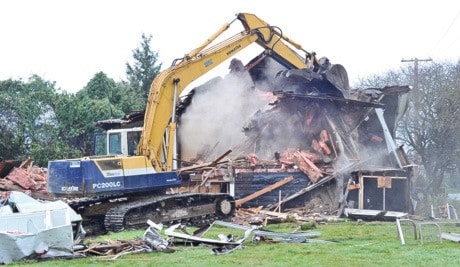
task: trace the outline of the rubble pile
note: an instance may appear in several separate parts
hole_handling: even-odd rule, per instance
[[[8,160],[0,162],[0,193],[3,197],[7,191],[17,191],[25,193],[35,198],[44,199],[48,199],[48,194],[46,190],[46,186],[47,176],[46,169],[33,165],[33,162],[30,158],[22,162],[15,160]]]
[[[148,245],[146,241],[139,239],[133,240],[108,240],[104,242],[94,243],[88,246],[83,247],[80,249],[76,249],[75,252],[83,255],[87,257],[94,256],[111,256],[115,259],[123,255],[130,254],[148,253],[153,252],[153,248]]]
[[[276,211],[272,211],[264,210],[262,205],[258,207],[239,208],[236,213],[232,220],[235,223],[246,226],[251,225],[258,225],[265,226],[269,224],[273,224],[285,222],[297,222],[301,223],[306,222],[310,222],[316,224],[326,223],[332,221],[338,220],[338,217],[336,216],[336,212],[332,212],[328,213],[323,211],[315,212],[310,209],[302,208],[297,208],[287,209],[282,212]],[[322,209],[322,207],[318,207],[318,209]]]
[[[319,75],[313,75],[309,69],[279,71],[276,75],[267,75],[260,62],[248,64],[241,75],[246,77],[245,83],[237,83],[234,72],[216,82],[203,84],[193,90],[188,99],[182,103],[180,113],[181,162],[184,178],[190,172],[190,180],[208,187],[209,192],[220,192],[222,188],[213,188],[219,182],[224,182],[235,179],[235,200],[252,198],[244,202],[243,207],[257,207],[261,205],[270,210],[281,204],[286,208],[302,207],[314,214],[319,208],[306,207],[313,198],[321,199],[322,212],[335,212],[340,215],[344,206],[355,203],[362,209],[410,211],[409,191],[411,172],[408,161],[402,147],[397,147],[394,140],[396,125],[406,110],[410,88],[406,86],[391,86],[380,88],[350,89],[344,68],[334,77],[333,66]],[[280,186],[276,184],[292,175],[294,180]],[[247,75],[251,76],[253,84],[247,84]],[[380,184],[385,178],[390,184]],[[231,154],[223,153],[230,149]],[[202,164],[207,161],[214,164]],[[243,102],[246,108],[241,108]]]

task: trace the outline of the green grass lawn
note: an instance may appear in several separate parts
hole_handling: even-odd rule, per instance
[[[433,241],[422,244],[402,245],[398,237],[396,222],[367,222],[345,221],[317,225],[312,231],[322,233],[314,239],[333,241],[328,243],[267,243],[263,242],[253,243],[250,237],[246,242],[243,248],[224,255],[215,255],[211,252],[211,248],[206,246],[175,246],[176,252],[170,253],[149,253],[124,255],[112,261],[113,256],[103,256],[64,260],[28,261],[13,262],[10,266],[64,266],[68,267],[77,266],[171,266],[301,266],[460,266],[460,244],[444,239],[442,243]],[[86,240],[87,243],[109,240],[133,240],[137,237],[142,237],[144,231],[124,231]],[[269,225],[269,229],[278,232],[289,232],[296,228],[295,223],[284,223],[275,225]],[[460,227],[450,223],[449,231],[460,233]],[[208,237],[221,233],[226,229],[219,229],[207,233]]]

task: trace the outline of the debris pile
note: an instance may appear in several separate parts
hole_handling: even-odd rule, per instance
[[[329,241],[321,240],[317,239],[322,233],[311,231],[306,231],[300,226],[290,233],[277,232],[265,230],[260,226],[245,226],[233,223],[216,220],[212,224],[199,228],[192,232],[185,225],[178,223],[170,226],[163,230],[163,224],[157,224],[149,220],[147,223],[149,226],[145,231],[142,239],[138,237],[133,240],[108,240],[104,242],[98,242],[87,245],[75,250],[76,253],[85,257],[98,256],[111,256],[112,261],[123,255],[158,252],[169,253],[178,251],[177,245],[188,246],[196,246],[201,245],[210,247],[213,254],[218,255],[230,253],[235,250],[244,248],[244,243],[248,241],[255,243],[263,242],[268,243],[329,243]]]
[[[295,208],[287,209],[282,212],[274,211],[270,211],[262,208],[264,206],[260,206],[256,208],[238,208],[232,222],[245,226],[254,225],[261,226],[265,226],[269,224],[273,224],[285,222],[296,222],[303,223],[308,222],[314,224],[321,224],[333,221],[339,220],[335,212],[333,213],[315,212],[310,209],[304,208]]]
[[[168,242],[164,249],[160,249],[151,241],[151,237],[146,238],[144,235],[144,239],[137,238],[133,240],[107,240],[104,242],[99,242],[93,243],[87,246],[83,246],[74,251],[83,257],[104,256],[110,256],[112,260],[114,260],[122,256],[129,254],[136,254],[158,252],[174,252],[175,250],[170,247]],[[164,238],[160,236],[161,239],[165,240]]]
[[[39,199],[47,199],[48,195],[46,189],[47,174],[45,169],[34,165],[32,159],[28,159],[22,162],[15,160],[9,160],[0,162],[0,172],[2,176],[0,178],[0,192],[17,191],[22,192]]]
[[[243,70],[246,75],[244,81],[238,82],[234,72],[221,79],[215,79],[196,88],[182,101],[179,120],[180,156],[182,167],[181,174],[205,190],[216,193],[224,189],[226,181],[235,181],[235,198],[242,207],[257,207],[261,205],[270,210],[282,205],[286,208],[305,207],[312,198],[322,199],[323,212],[336,211],[337,216],[343,214],[344,207],[356,206],[360,209],[389,210],[413,212],[409,196],[412,170],[402,147],[397,147],[394,140],[396,125],[406,110],[410,88],[406,86],[390,86],[382,88],[349,89],[346,71],[339,65],[326,66],[324,72],[313,77],[310,69],[286,70],[277,65],[276,75],[266,69],[277,63],[268,57],[259,61],[248,63]],[[279,183],[291,176],[295,179],[280,185]],[[251,75],[252,83],[248,83],[247,75]]]
[[[216,220],[208,226],[199,229],[189,234],[186,225],[178,224],[171,226],[165,230],[165,234],[171,239],[171,242],[181,242],[186,245],[189,244],[195,245],[200,244],[211,246],[211,250],[215,255],[226,254],[238,249],[243,248],[243,243],[250,239],[254,243],[263,241],[270,243],[300,243],[323,242],[327,243],[327,241],[313,239],[321,235],[321,233],[317,232],[306,231],[287,233],[283,233],[268,231],[259,226],[245,226],[238,224]],[[213,234],[207,235],[211,230],[220,232],[217,237]]]

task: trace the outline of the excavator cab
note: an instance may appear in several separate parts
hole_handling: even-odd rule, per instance
[[[93,155],[99,156],[106,155],[117,155],[132,156],[136,155],[136,151],[137,147],[142,131],[142,127],[133,127],[135,128],[118,129],[114,129],[108,130],[103,133],[96,133],[94,136],[93,152],[94,151]]]

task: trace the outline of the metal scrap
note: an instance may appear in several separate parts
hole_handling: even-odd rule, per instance
[[[441,238],[455,242],[460,243],[460,234],[456,233],[443,233],[445,232],[441,233]]]
[[[253,233],[252,242],[259,242],[263,241],[271,243],[328,243],[330,241],[314,239],[322,234],[318,232],[302,232],[282,233],[264,230],[263,228],[248,227],[232,223],[221,221],[215,221],[214,225],[224,226],[230,228],[238,229],[246,231],[252,229],[251,233]]]
[[[214,223],[204,229],[200,229],[196,234],[191,234],[187,233],[184,225],[178,224],[172,226],[165,230],[165,234],[172,238],[179,239],[183,240],[186,243],[193,244],[201,244],[214,246],[212,248],[212,252],[217,255],[222,254],[226,254],[232,252],[233,250],[242,248],[243,242],[250,236],[251,232],[255,230],[255,228],[245,228],[243,237],[235,241],[233,235],[226,235],[222,234],[218,235],[218,239],[205,238],[201,237],[207,231],[214,225],[219,221],[215,221]],[[182,233],[176,231],[181,229]]]
[[[159,232],[163,226],[148,220],[148,227],[145,231],[142,239],[138,238],[132,241],[122,240],[108,240],[102,243],[94,243],[89,246],[81,248],[78,252],[86,256],[114,256],[110,259],[114,260],[121,256],[129,254],[135,254],[157,252],[166,252],[164,253],[174,252],[175,250],[171,248],[169,240],[165,239]]]
[[[405,218],[409,215],[407,214],[409,213],[392,211],[378,210],[373,210],[367,209],[365,210],[361,209],[357,209],[345,208],[344,213],[346,217],[353,219],[373,220],[388,221],[393,221],[399,218]]]
[[[145,231],[144,236],[144,242],[146,242],[149,246],[157,251],[161,252],[165,252],[170,251],[170,247],[169,249],[170,244],[169,240],[166,239],[162,237],[159,231],[161,230],[163,226],[161,225],[156,224],[150,220],[148,220],[149,228]]]
[[[81,216],[75,213],[68,205],[61,201],[47,202],[41,202],[36,200],[21,192],[8,192],[8,197],[0,200],[0,263],[5,264],[10,262],[28,258],[73,257],[73,246],[75,240],[81,240],[85,234],[81,224]]]
[[[179,239],[191,244],[194,243],[209,245],[214,246],[212,250],[214,254],[225,254],[237,249],[241,248],[243,243],[251,234],[256,228],[245,228],[243,237],[235,241],[232,235],[218,235],[219,239],[204,238],[200,236],[205,232],[209,230],[213,225],[217,224],[218,221],[216,221],[205,229],[199,232],[199,235],[195,235],[186,233],[186,226],[179,224],[172,225],[172,226],[165,230],[165,234],[172,238]],[[177,230],[181,230],[183,232],[178,232]]]
[[[306,232],[286,233],[282,233],[267,231],[255,226],[245,226],[233,223],[216,220],[209,226],[199,230],[192,234],[187,232],[185,225],[177,224],[172,226],[165,230],[165,234],[172,238],[181,240],[190,244],[203,244],[212,246],[212,252],[217,255],[230,253],[236,249],[241,249],[245,241],[252,235],[252,242],[257,242],[264,241],[272,243],[310,243],[317,242],[326,243],[329,241],[311,239],[320,236],[320,232]],[[244,233],[242,237],[236,240],[232,234],[218,234],[218,239],[207,238],[201,237],[214,226],[222,226],[231,229],[241,230]]]

